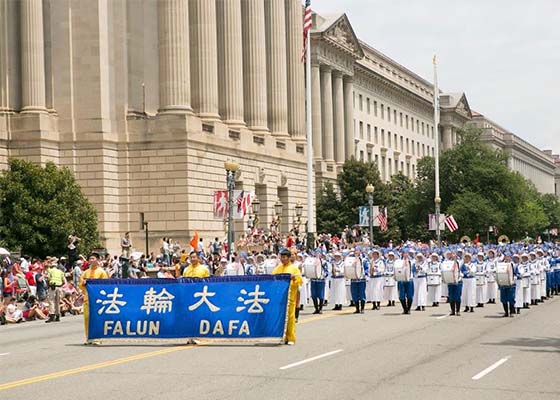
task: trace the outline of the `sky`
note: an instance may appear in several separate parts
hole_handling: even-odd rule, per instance
[[[357,36],[370,45],[427,80],[433,82],[432,56],[437,53],[439,88],[447,92],[465,92],[471,109],[480,113],[541,149],[552,149],[555,154],[560,153],[560,1],[555,0],[364,0],[312,0],[312,9],[322,15],[345,12]]]

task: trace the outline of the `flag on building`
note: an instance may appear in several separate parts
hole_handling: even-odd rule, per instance
[[[379,221],[380,231],[386,231],[388,230],[388,226],[387,211],[386,207],[379,207],[379,212],[377,216],[377,220]]]
[[[311,0],[305,0],[305,8],[303,20],[303,47],[301,57],[301,61],[305,63],[308,41],[308,39],[312,25],[312,19]]]
[[[226,218],[228,213],[228,190],[220,190],[214,192],[213,206],[214,214],[214,218]]]
[[[458,230],[458,225],[453,216],[452,215],[448,215],[450,216],[446,217],[445,222],[446,225],[451,232]]]

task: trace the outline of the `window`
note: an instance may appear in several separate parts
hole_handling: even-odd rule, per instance
[[[397,112],[398,111],[394,110],[393,115],[394,118],[393,119],[395,126],[397,123]]]
[[[376,153],[375,158],[375,162],[378,168],[379,171],[379,157]]]
[[[411,117],[411,129],[413,133],[414,131],[414,119],[415,118]]]
[[[368,96],[366,99],[367,113],[370,114],[370,99]]]
[[[400,150],[403,151],[404,149],[403,142],[404,144],[403,140],[403,136],[401,134],[400,139]]]
[[[406,117],[406,129],[409,129],[409,118],[407,114]]]
[[[363,97],[360,93],[359,98],[359,110],[362,111],[363,111]]]
[[[420,144],[421,143],[417,142],[417,155],[420,156]]]
[[[391,109],[392,108],[388,107],[387,108],[388,121],[391,122]]]
[[[402,160],[400,163],[400,172],[403,173],[404,173],[404,163]]]
[[[422,144],[422,155],[425,156],[426,155],[425,152],[425,144]]]
[[[391,143],[391,133],[389,130],[387,133],[388,147],[390,148],[392,144]]]
[[[416,173],[415,166],[413,163],[412,168],[412,177],[414,178],[416,177]]]
[[[375,144],[378,144],[378,127],[375,126],[374,129],[374,140]]]
[[[363,163],[364,159],[364,152],[362,149],[360,152],[360,161],[362,161]]]
[[[420,131],[420,126],[418,118],[416,121],[416,132],[419,133]]]
[[[383,155],[381,158],[381,178],[382,180],[386,180],[385,160],[385,158]]]
[[[370,162],[372,161],[372,153],[368,151],[367,156],[367,161]]]
[[[435,157],[435,148],[432,147],[432,157]]]
[[[359,123],[359,134],[360,139],[363,139],[364,137],[363,127],[363,123],[361,120]]]
[[[367,141],[370,142],[371,142],[371,125],[369,124],[367,124]]]
[[[409,177],[410,177],[410,163],[407,163],[406,168],[406,176]]]
[[[424,122],[422,122],[421,126],[422,130],[421,128],[422,135],[425,135],[425,129]]]
[[[403,127],[403,114],[401,111],[400,116],[400,126]]]
[[[384,129],[381,129],[381,144],[384,148],[385,144],[385,133]]]
[[[392,175],[392,162],[391,158],[388,158],[388,177],[390,178]]]
[[[406,142],[406,153],[409,153],[409,140],[407,137]]]
[[[384,119],[385,109],[384,110],[384,106],[385,105],[381,104],[381,119]]]
[[[394,172],[397,173],[398,173],[398,168],[399,162],[396,158],[394,161]]]
[[[434,128],[432,125],[431,130],[431,137],[433,140],[434,136]]]
[[[413,139],[411,142],[412,152],[412,154],[415,155],[415,143]]]
[[[394,134],[394,144],[395,150],[399,150],[398,149],[397,134]],[[402,148],[401,149],[402,151]]]
[[[374,101],[374,116],[376,117],[378,116],[378,112],[377,101]]]

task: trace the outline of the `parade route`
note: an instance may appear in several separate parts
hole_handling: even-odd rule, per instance
[[[83,326],[81,317],[69,317],[55,325],[40,322],[2,327],[0,337],[3,364],[9,366],[0,378],[0,398],[26,399],[44,395],[48,398],[73,399],[78,395],[83,399],[241,399],[283,399],[297,397],[331,399],[414,398],[449,399],[508,399],[512,396],[528,396],[533,399],[557,399],[560,392],[553,384],[560,343],[558,336],[560,322],[552,317],[560,311],[560,301],[557,297],[512,318],[501,318],[500,305],[489,305],[458,317],[441,318],[448,310],[446,304],[407,316],[400,315],[399,305],[354,316],[347,307],[341,312],[329,311],[320,316],[310,315],[308,309],[301,315],[297,330],[298,340],[296,346],[285,346],[203,343],[199,346],[163,345],[154,342],[119,345],[109,344],[93,347],[83,347]]]

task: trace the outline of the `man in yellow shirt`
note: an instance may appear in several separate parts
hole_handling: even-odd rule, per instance
[[[49,314],[49,319],[44,322],[49,323],[55,321],[60,321],[60,312],[61,292],[61,288],[66,282],[64,272],[57,268],[57,258],[49,263],[47,271],[48,273],[48,277],[49,287],[48,292]]]
[[[302,283],[302,277],[299,269],[291,263],[290,258],[291,254],[289,250],[285,249],[280,252],[280,258],[281,264],[273,270],[272,274],[291,274],[291,280],[288,298],[288,317],[285,340],[286,344],[291,345],[295,344],[296,338],[295,331],[296,317],[295,317],[297,302],[297,298],[299,291],[299,287]]]
[[[196,251],[192,251],[190,255],[190,264],[183,272],[183,277],[205,278],[210,276],[208,268],[200,263],[200,260]]]
[[[89,268],[81,275],[80,280],[79,287],[83,293],[83,299],[84,305],[83,309],[84,317],[85,333],[87,342],[84,344],[100,344],[100,340],[87,340],[88,334],[89,312],[89,302],[86,287],[86,281],[89,279],[108,279],[107,273],[101,268],[99,260],[100,256],[96,253],[92,253],[89,257]]]

